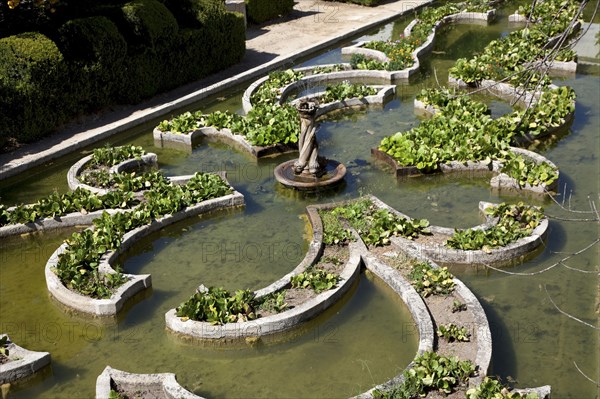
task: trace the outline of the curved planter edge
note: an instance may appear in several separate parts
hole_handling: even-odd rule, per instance
[[[124,274],[129,280],[118,288],[109,299],[96,299],[84,296],[69,289],[63,284],[53,270],[58,262],[59,255],[66,249],[67,244],[63,243],[51,256],[45,267],[45,275],[47,288],[52,296],[68,308],[97,316],[114,316],[121,310],[126,301],[139,292],[151,286],[151,275],[138,275]],[[219,209],[244,205],[244,196],[234,190],[233,194],[205,201],[185,209],[173,215],[168,215],[154,221],[150,224],[139,227],[123,235],[122,243],[118,251],[112,251],[102,256],[98,269],[104,273],[115,273],[111,266],[112,262],[138,240],[169,225],[189,217]]]
[[[17,357],[17,360],[12,360],[7,363],[0,365],[0,384],[4,384],[9,383],[29,377],[50,364],[51,360],[50,352],[41,352],[31,351],[21,347],[10,341],[10,337],[8,348],[10,357]],[[0,334],[0,337],[7,336],[4,334]]]

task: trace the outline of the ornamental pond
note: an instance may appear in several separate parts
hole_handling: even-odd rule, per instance
[[[167,175],[191,174],[197,171],[227,170],[230,183],[245,196],[245,208],[184,221],[137,244],[123,261],[126,273],[152,273],[154,285],[125,308],[116,319],[99,320],[66,313],[47,293],[42,269],[50,255],[72,231],[64,230],[3,239],[0,243],[0,331],[8,333],[19,346],[52,353],[52,368],[28,381],[11,386],[9,398],[93,397],[95,381],[106,365],[136,373],[174,372],[183,387],[206,397],[346,397],[358,394],[400,372],[414,356],[418,341],[409,312],[385,285],[365,274],[345,299],[280,343],[246,348],[212,348],[184,342],[164,332],[164,313],[188,298],[199,284],[221,286],[230,289],[256,289],[267,285],[293,269],[303,257],[308,245],[304,208],[308,205],[354,198],[362,194],[373,194],[403,213],[443,226],[468,227],[482,222],[477,209],[478,201],[505,202],[523,201],[542,206],[551,219],[549,236],[544,249],[534,258],[500,272],[483,267],[451,269],[478,296],[489,318],[494,346],[490,374],[514,379],[518,387],[552,384],[554,398],[580,398],[597,396],[597,387],[578,372],[599,379],[599,332],[560,313],[559,309],[597,327],[598,316],[598,244],[558,265],[560,260],[591,245],[598,236],[598,222],[568,220],[590,218],[590,200],[598,204],[600,159],[599,66],[587,67],[577,75],[555,79],[555,84],[572,86],[577,94],[576,117],[567,129],[541,143],[533,143],[534,148],[561,168],[557,204],[544,197],[522,194],[499,194],[489,188],[489,177],[430,175],[398,181],[385,166],[371,157],[369,149],[376,146],[384,136],[413,127],[420,122],[413,109],[413,98],[423,89],[447,82],[447,70],[458,57],[467,57],[513,29],[505,20],[515,7],[500,10],[496,23],[488,27],[464,25],[447,27],[438,37],[433,53],[426,58],[420,74],[408,84],[398,84],[396,98],[382,107],[341,115],[323,122],[318,133],[322,153],[345,164],[348,170],[343,187],[317,194],[302,194],[280,187],[272,175],[276,165],[297,155],[291,154],[258,161],[223,144],[202,143],[190,153],[154,147],[151,132],[155,122],[111,139],[111,145],[136,144],[158,154],[159,167]],[[53,191],[67,192],[66,171],[84,153],[80,152],[0,185],[0,197],[5,204],[28,203]],[[241,111],[241,94],[245,86],[237,92],[223,94],[221,98],[195,105],[192,109]],[[411,19],[403,18],[356,40],[386,39],[397,36]],[[295,66],[342,62],[338,47]],[[495,98],[482,96],[497,116],[510,110],[509,105]]]

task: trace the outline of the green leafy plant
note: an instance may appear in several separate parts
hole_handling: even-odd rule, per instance
[[[498,218],[498,223],[487,229],[476,229],[456,230],[451,238],[447,240],[446,246],[457,249],[466,250],[482,250],[487,251],[492,248],[503,247],[517,240],[531,235],[533,231],[539,224],[544,217],[543,211],[539,208],[520,203],[514,205],[503,203],[496,206],[487,208],[485,212],[490,216]]]
[[[387,70],[389,63],[385,62],[380,62],[376,60],[369,58],[364,55],[360,54],[354,54],[351,56],[350,63],[352,69],[367,70]]]
[[[9,355],[9,351],[8,347],[10,343],[10,342],[7,335],[0,337],[0,357],[8,357]]]
[[[455,357],[447,357],[439,355],[434,352],[426,352],[414,359],[412,367],[404,372],[404,382],[385,391],[376,390],[373,394],[374,398],[381,399],[412,399],[425,396],[430,392],[439,392],[446,395],[451,393],[458,387],[466,383],[475,370],[474,365],[469,361],[462,361]]]
[[[440,268],[433,268],[429,263],[419,263],[414,265],[409,275],[412,284],[419,293],[425,297],[432,295],[447,295],[453,292],[455,287],[454,276],[450,273],[446,267]]]
[[[199,321],[204,321],[214,324],[220,324],[240,322],[256,319],[255,309],[259,305],[255,299],[255,294],[249,290],[238,290],[232,293],[222,288],[210,287],[205,291],[196,293],[189,299],[176,308],[176,315],[179,317]]]
[[[281,290],[283,291],[274,292],[268,295],[263,298],[259,306],[260,309],[271,312],[280,313],[288,309],[288,304],[285,302],[286,290]]]
[[[376,94],[378,90],[374,88],[361,83],[359,84],[351,84],[348,80],[340,83],[328,86],[327,86],[324,94],[321,98],[322,103],[327,103],[335,101],[341,101],[352,98],[358,98],[360,99],[367,96]]]
[[[402,236],[409,239],[414,238],[421,234],[427,234],[428,221],[424,219],[409,219],[395,214],[387,209],[379,209],[370,199],[362,199],[343,206],[334,208],[330,213],[335,217],[343,219],[358,232],[365,244],[378,246],[385,245],[389,245],[391,236]],[[327,234],[331,234],[334,237],[347,239],[346,235],[349,234],[338,221],[334,232],[325,229],[325,235],[328,240]]]
[[[453,300],[452,308],[451,309],[452,313],[461,312],[467,310],[467,305],[457,300]]]
[[[469,399],[539,399],[539,396],[534,391],[523,395],[517,392],[512,392],[499,381],[490,377],[486,376],[480,384],[476,387],[468,389],[466,393],[466,398]]]
[[[521,156],[514,156],[505,161],[502,168],[502,172],[518,181],[520,186],[524,186],[527,184],[534,186],[543,185],[548,186],[558,179],[558,172],[557,168],[545,162],[539,163],[529,160]]]
[[[336,273],[331,273],[321,269],[309,268],[304,272],[291,277],[290,281],[293,288],[300,288],[304,289],[311,288],[317,293],[331,289],[335,287],[341,278]]]
[[[438,326],[437,335],[445,339],[449,342],[457,341],[460,342],[466,342],[470,341],[470,335],[471,335],[468,331],[466,327],[460,327],[452,323]]]

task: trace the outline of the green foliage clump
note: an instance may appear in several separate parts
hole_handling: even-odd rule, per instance
[[[360,54],[353,54],[350,60],[350,64],[353,69],[368,70],[388,70],[388,62],[380,62],[376,60],[369,58],[364,55]]]
[[[427,263],[420,263],[415,265],[414,265],[409,275],[412,284],[416,290],[418,292],[425,297],[432,295],[447,295],[453,292],[455,287],[454,276],[448,271],[447,267],[439,268],[435,268]]]
[[[115,209],[119,208],[126,209],[136,205],[140,202],[134,199],[133,193],[117,191],[108,193],[104,195],[99,195],[78,187],[75,191],[63,194],[53,193],[40,199],[32,204],[26,205],[20,204],[11,209],[0,204],[0,227],[8,224],[29,223],[35,222],[45,218],[50,218],[62,216],[75,212],[91,212],[103,209]]]
[[[123,192],[135,192],[149,189],[155,186],[160,186],[168,183],[168,179],[159,171],[149,172],[138,174],[136,172],[126,173],[116,173],[112,174],[105,170],[94,170],[82,175],[79,180],[83,183],[96,187],[117,190]]]
[[[197,292],[185,302],[181,303],[176,309],[176,315],[179,317],[199,321],[204,321],[216,325],[253,320],[257,318],[255,310],[259,305],[256,300],[253,292],[249,290],[238,290],[232,293],[222,288],[210,287],[204,291]]]
[[[62,93],[69,92],[66,88],[68,80],[67,68],[62,54],[54,42],[41,33],[29,32],[0,39],[0,114],[0,144],[10,137],[18,137],[20,141],[28,142],[38,139],[49,133],[53,127],[65,121],[68,113],[64,103],[69,104],[69,99],[63,98]]]
[[[460,342],[470,342],[470,334],[466,327],[460,327],[452,323],[438,326],[437,335],[445,339],[449,342],[457,341]]]
[[[327,103],[337,101],[342,101],[347,99],[356,98],[360,99],[366,96],[377,94],[378,90],[362,83],[356,84],[352,84],[348,82],[343,82],[336,84],[327,86],[324,95],[320,99],[323,103]]]
[[[304,289],[311,288],[317,293],[335,288],[340,279],[340,278],[337,274],[328,272],[322,269],[314,268],[308,268],[306,271],[291,277],[290,281],[293,288],[300,288]]]
[[[379,209],[370,199],[364,199],[339,207],[327,212],[321,212],[322,217],[328,214],[323,220],[324,226],[324,243],[329,244],[335,244],[344,243],[351,239],[350,231],[344,227],[340,220],[344,220],[358,232],[365,244],[378,246],[389,245],[391,236],[402,236],[409,239],[416,237],[420,234],[424,234],[429,224],[427,220],[410,219],[399,216],[386,209]]]
[[[539,208],[521,203],[512,205],[504,203],[497,206],[487,208],[485,212],[490,216],[498,218],[498,223],[487,229],[478,229],[456,230],[451,238],[447,240],[446,245],[451,248],[466,250],[480,250],[488,251],[492,248],[503,247],[524,237],[530,236],[535,228],[539,225],[544,216],[543,211]]]
[[[522,394],[516,392],[512,392],[499,381],[490,377],[486,376],[481,383],[476,387],[468,389],[466,393],[466,399],[539,399],[538,393],[533,392]]]
[[[248,18],[251,22],[258,24],[289,14],[292,10],[294,5],[294,0],[246,0],[246,10]]]
[[[119,19],[121,29],[129,45],[138,50],[146,51],[171,45],[176,37],[179,27],[175,18],[165,5],[156,0],[135,0],[124,4],[121,8],[122,15]]]
[[[7,335],[3,335],[5,336],[0,337],[0,358],[3,357],[7,357],[9,356],[9,352],[8,347],[10,343]]]
[[[549,39],[569,29],[569,24],[578,11],[578,5],[574,2],[565,2],[561,0],[548,0],[542,5],[536,3],[534,14],[529,17],[536,22],[529,25],[524,29],[512,32],[500,39],[490,42],[486,47],[483,52],[468,60],[464,58],[457,60],[455,65],[449,71],[450,76],[457,78],[468,84],[475,85],[483,79],[501,80],[507,79],[516,85],[525,80],[525,76],[528,81],[526,86],[532,87],[540,83],[547,86],[551,83],[550,79],[536,71],[530,71],[525,68],[525,64],[542,59],[553,51],[552,46],[547,46]],[[574,60],[575,54],[571,51],[567,50],[561,52],[558,58],[563,61],[569,61]],[[522,8],[520,12],[526,11]]]
[[[513,178],[518,182],[520,186],[524,186],[528,184],[535,186],[543,185],[547,186],[553,183],[558,177],[558,172],[557,168],[545,162],[539,163],[529,160],[521,156],[515,156],[509,158],[503,163],[502,172]]]
[[[260,303],[259,308],[262,310],[270,312],[280,313],[288,309],[288,304],[285,302],[286,290],[281,290],[283,291],[274,292],[263,297]]]
[[[438,392],[445,395],[452,393],[456,388],[466,383],[475,370],[475,366],[469,361],[462,361],[455,357],[447,357],[439,355],[434,352],[426,352],[421,355],[416,357],[413,362],[413,367],[404,372],[404,381],[400,384],[385,391],[374,391],[373,397],[379,399],[412,399],[425,396],[430,392]]]

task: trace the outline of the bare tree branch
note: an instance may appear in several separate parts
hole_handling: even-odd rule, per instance
[[[573,361],[574,364],[576,368],[582,376],[583,376],[588,380],[593,383],[598,387],[600,387],[600,383],[597,381],[595,381],[589,377],[584,373],[583,372],[579,367],[575,361]]]
[[[591,328],[596,330],[600,330],[600,327],[595,326],[580,319],[560,309],[553,300],[547,290],[546,285],[544,285],[544,289],[546,293],[548,298],[555,308],[562,314],[574,320]]]

